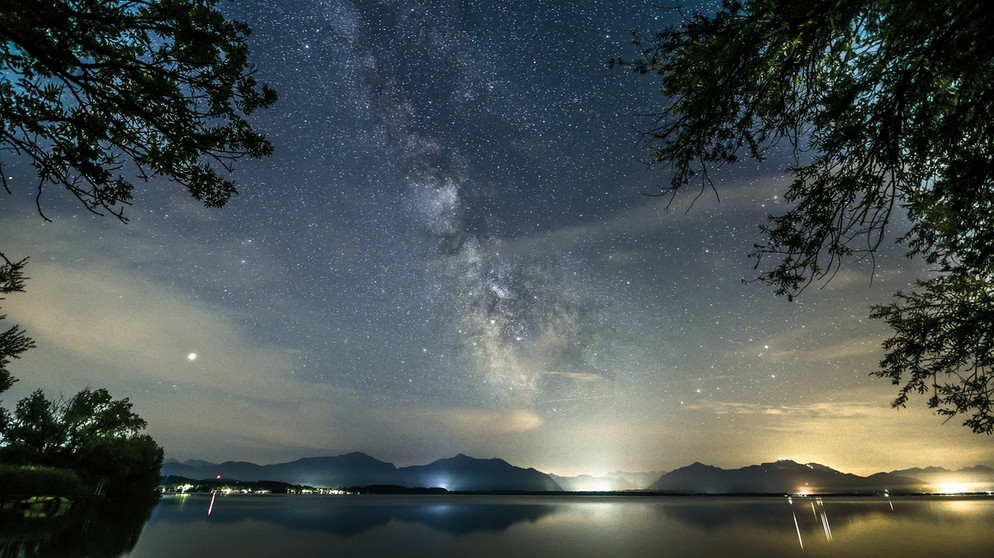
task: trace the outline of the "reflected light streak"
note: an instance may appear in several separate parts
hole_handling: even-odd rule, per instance
[[[436,516],[447,516],[453,514],[455,509],[455,506],[451,504],[433,504],[419,508],[427,513]]]
[[[792,514],[799,543],[801,551],[803,551],[804,547],[798,521],[795,513],[792,508]]]
[[[212,492],[212,497],[209,505],[208,514],[206,515],[210,516],[211,515],[215,500],[217,492],[216,490]]]
[[[833,537],[832,536],[831,528],[825,511],[821,511],[821,520],[825,534],[826,540],[831,541]]]
[[[942,509],[947,512],[955,514],[964,514],[966,515],[977,514],[984,506],[983,502],[978,500],[956,499],[951,499],[947,501],[942,502]]]

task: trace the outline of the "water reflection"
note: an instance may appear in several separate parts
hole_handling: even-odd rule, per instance
[[[711,556],[918,556],[969,557],[987,555],[994,544],[994,498],[933,497],[909,498],[763,498],[592,496],[286,496],[218,495],[209,516],[210,494],[164,498],[153,510],[113,508],[45,523],[0,524],[0,556],[96,556],[142,558],[217,556],[260,557],[286,555],[302,558],[334,555],[373,558],[380,556]]]
[[[768,499],[715,499],[715,505],[705,505],[693,501],[673,502],[656,506],[656,511],[661,517],[683,525],[687,532],[698,530],[716,539],[743,541],[747,532],[763,533],[781,540],[792,534],[794,549],[808,556],[884,555],[891,556],[959,556],[968,557],[986,555],[994,542],[994,534],[985,527],[994,521],[994,499],[987,497],[947,497],[923,496],[896,498],[790,498],[778,505]],[[773,555],[792,555],[781,544]]]
[[[155,501],[142,502],[107,503],[103,502],[77,502],[66,512],[55,517],[25,517],[10,513],[0,515],[0,558],[65,557],[119,557],[127,554],[135,547],[155,505]]]
[[[818,498],[814,497],[781,499],[767,498],[702,498],[673,499],[657,505],[658,512],[668,517],[707,530],[718,530],[734,525],[745,525],[761,528],[784,522],[796,516],[799,529],[814,525],[821,530],[830,519],[843,518],[850,522],[857,522],[878,514],[886,514],[893,519],[921,518],[927,516],[933,502],[944,500],[914,499],[900,500],[898,507],[892,507],[890,499],[876,498]],[[976,501],[958,500],[954,505],[963,506],[976,505]],[[721,505],[705,505],[711,502]]]
[[[190,513],[195,508],[212,509],[208,520],[212,523],[236,523],[250,521],[262,521],[291,530],[318,531],[349,537],[398,521],[419,524],[437,531],[458,535],[481,531],[502,532],[518,522],[534,522],[556,511],[556,505],[517,501],[512,497],[505,498],[462,496],[278,496],[249,496],[243,495],[221,496],[211,505],[205,496],[165,497],[156,510],[156,521],[183,523],[201,522],[205,519],[202,514]]]

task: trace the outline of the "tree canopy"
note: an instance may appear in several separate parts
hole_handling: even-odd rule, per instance
[[[163,454],[162,450],[149,436],[142,433],[146,426],[146,421],[132,411],[132,405],[128,399],[114,400],[106,389],[84,389],[69,399],[49,400],[40,389],[19,401],[14,410],[0,425],[0,458],[5,463],[40,465],[69,468],[78,471],[86,480],[96,483],[103,479],[110,480],[110,495],[151,493],[157,485]]]
[[[8,366],[12,360],[19,357],[21,353],[34,346],[33,342],[18,325],[14,325],[0,333],[0,394],[9,389],[15,380],[8,370]],[[9,260],[0,252],[0,300],[4,300],[2,295],[23,291],[23,268],[26,262],[23,260],[15,262]],[[0,421],[2,421],[4,410],[0,407]],[[0,314],[0,322],[4,319],[5,315]]]
[[[234,161],[245,156],[262,157],[271,153],[271,144],[251,127],[244,117],[275,102],[275,91],[257,82],[248,59],[249,26],[225,18],[217,8],[221,0],[1,0],[0,5],[0,170],[12,159],[26,157],[36,169],[38,200],[45,185],[64,187],[91,211],[111,213],[123,219],[122,209],[132,197],[135,181],[162,175],[183,185],[194,198],[211,207],[221,207],[236,191],[233,181],[226,177]],[[7,175],[0,172],[4,188],[10,191]]]
[[[931,267],[912,292],[898,292],[891,303],[874,307],[870,315],[888,323],[894,335],[884,342],[885,356],[875,374],[900,386],[894,405],[903,406],[914,393],[928,393],[928,405],[944,416],[964,416],[964,424],[979,433],[994,433],[994,377],[994,189],[994,43],[990,39],[994,13],[981,1],[863,0],[724,0],[716,13],[684,15],[682,22],[649,36],[635,32],[636,57],[615,62],[658,78],[664,102],[645,138],[653,160],[671,173],[659,194],[674,195],[681,190],[713,188],[708,169],[749,159],[763,160],[772,149],[786,145],[796,156],[788,171],[793,178],[783,196],[790,206],[761,227],[767,240],[753,250],[760,279],[791,300],[812,283],[828,281],[847,260],[872,258],[886,237],[894,236],[912,257],[920,257]],[[895,229],[906,218],[907,230]]]

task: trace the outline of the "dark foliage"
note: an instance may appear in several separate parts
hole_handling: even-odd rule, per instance
[[[9,389],[15,380],[8,370],[8,366],[13,359],[19,358],[20,354],[34,346],[33,342],[19,326],[15,325],[0,333],[0,394]],[[26,260],[11,262],[0,252],[0,295],[23,291],[23,270]],[[0,428],[5,423],[6,411],[0,408]],[[0,322],[4,319],[5,315],[0,314]],[[1,301],[4,296],[0,296]]]
[[[81,496],[86,495],[86,487],[83,481],[75,471],[57,468],[0,464],[0,495],[11,496]]]
[[[247,25],[226,19],[217,8],[219,0],[30,1],[3,2],[0,21],[0,160],[19,156],[28,158],[37,170],[39,198],[46,183],[64,187],[92,211],[111,213],[123,219],[122,206],[131,200],[135,175],[145,180],[161,175],[184,185],[193,197],[210,207],[220,207],[236,192],[234,183],[224,176],[238,158],[267,156],[272,145],[250,127],[244,117],[275,102],[275,91],[257,82],[248,60]],[[0,175],[9,192],[6,175]]]
[[[47,466],[74,469],[91,487],[106,482],[108,497],[123,496],[138,497],[151,495],[158,484],[163,452],[150,436],[141,433],[146,425],[145,421],[131,410],[132,406],[128,399],[114,400],[105,389],[92,390],[84,389],[69,400],[50,401],[40,389],[20,401],[0,432],[0,458],[4,463]]]
[[[746,159],[762,160],[770,150],[785,145],[794,151],[793,179],[783,197],[791,204],[785,213],[771,216],[763,229],[768,240],[753,250],[760,279],[791,299],[813,282],[829,281],[846,260],[873,257],[886,236],[898,234],[910,257],[920,257],[933,268],[914,293],[898,293],[894,303],[874,308],[872,316],[887,321],[895,333],[885,344],[886,356],[875,374],[903,385],[894,405],[904,405],[910,392],[931,392],[927,403],[945,416],[965,415],[965,424],[977,432],[994,432],[991,402],[991,337],[994,325],[991,301],[994,277],[994,88],[994,43],[990,40],[994,11],[981,1],[791,0],[725,0],[715,15],[695,14],[651,37],[635,34],[636,58],[615,61],[640,73],[656,75],[666,103],[646,137],[653,160],[671,172],[659,195],[673,195],[687,187],[713,188],[708,169]],[[894,231],[899,215],[911,223],[906,231]]]

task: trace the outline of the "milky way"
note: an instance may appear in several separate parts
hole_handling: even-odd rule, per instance
[[[425,123],[425,103],[462,104],[485,98],[491,86],[472,75],[475,61],[461,61],[466,47],[474,45],[473,30],[459,32],[457,23],[436,6],[411,10],[397,5],[360,16],[354,13],[341,18],[335,36],[348,37],[360,96],[369,99],[375,119],[389,140],[389,156],[404,168],[404,194],[410,201],[409,211],[424,233],[424,240],[431,250],[427,257],[434,303],[450,317],[458,347],[458,359],[487,386],[493,403],[528,404],[544,399],[560,400],[589,396],[590,391],[576,387],[597,385],[599,396],[603,396],[603,379],[586,356],[596,352],[599,302],[562,274],[555,261],[539,263],[512,258],[501,253],[500,232],[486,220],[487,199],[467,200],[464,193],[478,188],[465,170],[473,163],[464,160],[458,144],[434,137]],[[414,77],[427,78],[436,85],[428,100],[423,100],[422,81],[411,82]],[[483,99],[480,109],[493,113],[496,107]]]

